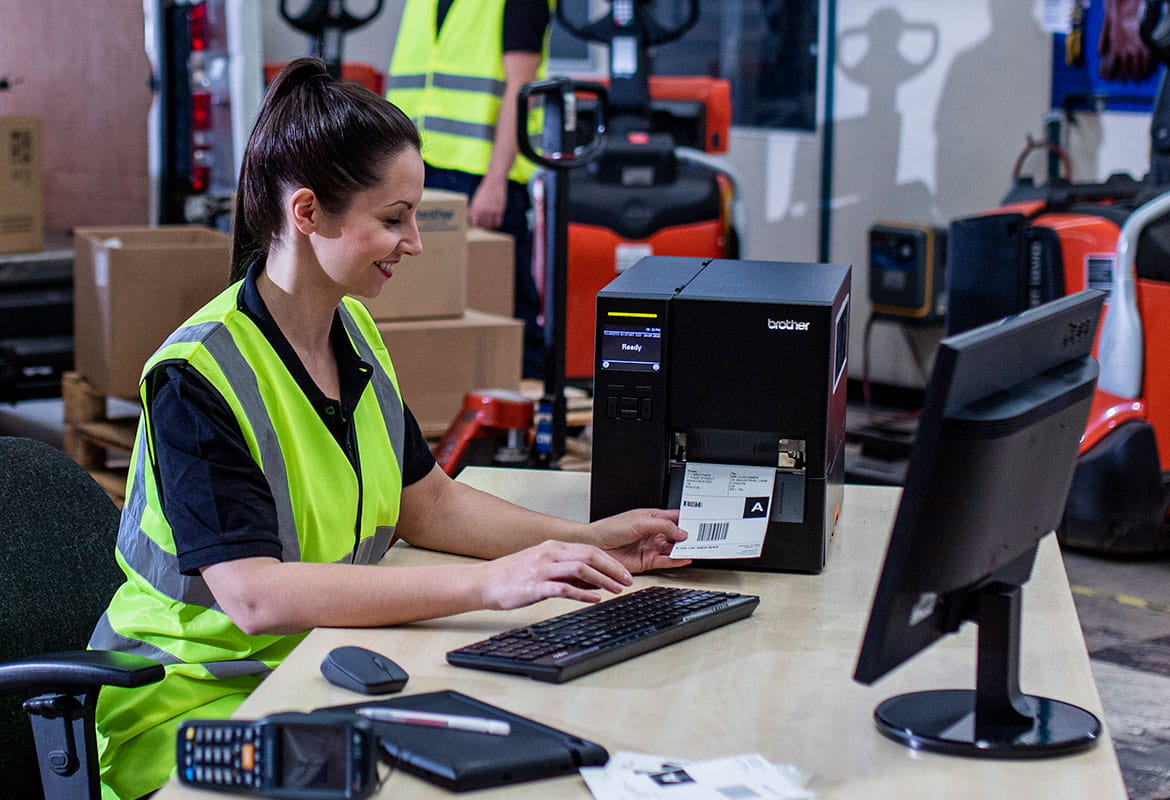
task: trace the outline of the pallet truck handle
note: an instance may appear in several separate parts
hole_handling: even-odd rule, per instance
[[[535,163],[555,170],[567,170],[584,166],[594,160],[605,148],[607,93],[606,87],[599,83],[577,81],[564,77],[555,77],[547,80],[527,83],[521,87],[518,96],[518,144],[522,154]],[[551,117],[560,123],[559,136],[555,136],[558,149],[541,154],[536,151],[526,133],[528,129],[529,99],[543,97],[547,109],[549,102],[555,103],[555,114],[546,114],[546,125]],[[596,121],[591,139],[582,146],[573,145],[579,134],[578,94],[596,95]]]
[[[310,0],[302,13],[294,17],[288,12],[288,0],[280,0],[279,11],[283,19],[298,30],[311,35],[320,35],[325,28],[335,28],[346,31],[361,27],[375,18],[383,8],[384,0],[375,0],[375,5],[369,13],[363,16],[355,16],[347,11],[345,0]]]
[[[286,22],[310,36],[310,54],[323,60],[330,76],[340,80],[343,71],[342,42],[344,34],[368,23],[381,12],[385,0],[376,0],[372,9],[366,15],[356,16],[347,11],[345,0],[310,0],[300,15],[293,17],[288,10],[288,0],[279,0],[279,12]]]
[[[700,11],[698,0],[690,0],[687,4],[687,17],[680,23],[672,27],[659,22],[650,7],[650,0],[623,0],[632,14],[635,5],[641,7],[636,15],[641,24],[645,46],[656,46],[679,39],[697,23]],[[625,28],[618,25],[614,18],[614,7],[617,3],[611,4],[611,9],[603,16],[587,24],[582,25],[569,19],[563,2],[558,2],[555,7],[555,15],[560,24],[573,35],[582,40],[608,44],[613,38],[615,31]]]

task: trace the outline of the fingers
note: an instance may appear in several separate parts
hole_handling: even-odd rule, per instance
[[[560,546],[553,551],[553,562],[547,567],[547,578],[571,585],[605,589],[616,594],[632,583],[632,575],[620,562],[592,545],[569,545],[554,543]]]
[[[656,570],[678,568],[688,566],[692,563],[692,559],[688,558],[674,558],[667,555],[660,555],[654,557],[651,561],[650,569]]]
[[[549,541],[488,563],[487,584],[484,588],[485,608],[515,608],[553,597],[561,597],[586,602],[598,602],[601,598],[599,590],[616,594],[633,582],[632,575],[621,562],[592,545]]]

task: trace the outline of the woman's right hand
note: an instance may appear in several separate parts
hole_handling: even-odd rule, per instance
[[[478,565],[482,579],[482,604],[484,608],[503,610],[526,606],[548,598],[559,597],[593,603],[602,600],[599,589],[616,594],[632,583],[632,576],[620,562],[602,550],[592,545],[560,542],[551,540]]]

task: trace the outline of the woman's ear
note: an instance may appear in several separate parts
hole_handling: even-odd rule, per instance
[[[321,210],[314,192],[307,188],[302,187],[291,193],[286,202],[286,210],[289,214],[294,228],[301,233],[307,235],[315,232],[321,220]]]

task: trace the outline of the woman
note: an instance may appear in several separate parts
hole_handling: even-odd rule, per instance
[[[592,603],[631,584],[631,572],[686,564],[668,553],[686,535],[677,528],[677,512],[638,510],[587,525],[536,514],[451,480],[437,466],[399,392],[393,367],[370,315],[349,295],[376,296],[401,258],[422,252],[415,217],[422,193],[424,171],[417,129],[396,107],[353,84],[332,81],[319,60],[299,59],[280,72],[266,93],[244,155],[233,223],[232,285],[178,329],[146,364],[141,391],[143,410],[116,554],[127,576],[95,631],[91,647],[139,652],[167,665],[163,682],[133,690],[105,689],[97,705],[103,788],[108,796],[136,798],[163,785],[174,768],[174,735],[181,718],[225,718],[313,626],[388,626],[478,609],[508,609],[559,596]],[[396,536],[418,546],[481,557],[482,562],[434,567],[376,567]]]

